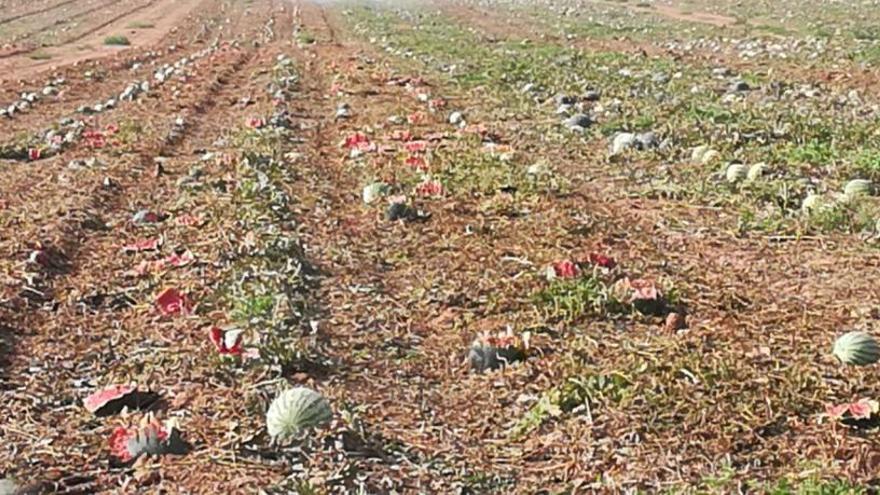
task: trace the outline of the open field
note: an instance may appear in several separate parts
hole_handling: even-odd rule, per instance
[[[843,364],[831,351],[838,336],[853,330],[877,334],[880,256],[880,1],[728,0],[452,0],[336,2],[301,0],[0,0],[0,478],[19,486],[1,493],[547,493],[730,493],[871,494],[880,487],[880,380],[876,365]],[[290,387],[308,387],[327,400],[310,397],[293,436],[273,430],[277,396]]]

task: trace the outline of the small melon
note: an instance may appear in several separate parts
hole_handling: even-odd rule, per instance
[[[802,203],[801,208],[804,213],[808,213],[813,212],[821,208],[824,204],[824,200],[822,196],[818,194],[814,193],[809,193]]]
[[[363,201],[368,204],[373,202],[383,196],[387,194],[390,189],[388,185],[382,182],[375,182],[364,187],[362,195]]]
[[[713,150],[708,150],[703,156],[701,160],[701,164],[706,165],[710,164],[719,159],[720,155],[719,151]]]
[[[528,166],[526,170],[526,175],[532,178],[541,177],[546,176],[550,174],[550,170],[545,162],[538,162]]]
[[[727,167],[726,173],[726,177],[728,182],[733,183],[739,182],[747,178],[748,174],[748,169],[745,165],[741,164],[732,164]]]
[[[765,163],[761,162],[752,165],[748,170],[747,177],[748,181],[754,181],[761,178],[765,173],[767,168]]]
[[[691,156],[691,160],[694,162],[702,162],[703,156],[709,151],[709,147],[706,145],[700,145],[692,149]]]
[[[874,337],[865,332],[853,331],[840,336],[835,342],[833,348],[833,353],[842,363],[859,366],[863,366],[875,363],[880,359],[880,347]]]
[[[275,439],[285,440],[296,436],[306,429],[320,425],[330,420],[332,416],[330,405],[322,395],[315,391],[305,387],[297,387],[281,392],[272,402],[266,414],[266,421],[269,434]]]
[[[706,145],[701,145],[693,148],[691,155],[691,160],[703,165],[707,165],[713,162],[720,157],[720,153]]]
[[[570,129],[577,131],[581,131],[591,126],[594,120],[588,115],[581,113],[574,115],[563,121],[563,124]]]
[[[851,197],[871,195],[873,191],[873,185],[871,181],[862,179],[854,179],[847,183],[844,189],[845,196]]]
[[[469,351],[468,359],[473,370],[479,373],[490,370],[494,370],[505,366],[514,362],[521,361],[525,356],[521,350],[512,346],[502,347],[495,347],[475,339]]]
[[[628,132],[620,132],[615,135],[612,141],[610,154],[613,156],[618,155],[634,146],[636,142],[636,135]]]
[[[0,495],[13,495],[21,493],[19,485],[13,479],[5,478],[0,480]]]
[[[418,218],[418,212],[405,202],[395,201],[391,203],[386,211],[386,219],[390,221],[405,220],[412,220]]]

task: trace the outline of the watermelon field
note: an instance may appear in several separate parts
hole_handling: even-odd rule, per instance
[[[173,494],[866,494],[880,491],[880,191],[880,0],[189,0],[0,0],[0,494],[168,493]]]

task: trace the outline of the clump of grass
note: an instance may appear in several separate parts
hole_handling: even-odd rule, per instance
[[[33,60],[47,60],[52,58],[52,55],[42,50],[38,50],[29,54],[29,58]]]
[[[821,165],[832,161],[837,153],[832,143],[827,141],[812,140],[803,144],[789,148],[786,153],[785,157],[789,163],[800,164]]]
[[[505,161],[500,156],[478,151],[463,152],[452,153],[439,150],[434,157],[441,169],[436,176],[450,191],[474,194],[493,194],[506,187],[513,187],[523,192],[531,186],[527,180],[524,167],[518,166],[510,161]]]
[[[761,31],[772,34],[783,36],[787,36],[793,34],[790,30],[782,26],[779,26],[763,24],[761,25],[755,26],[755,29]]]
[[[260,296],[252,295],[254,296],[240,298],[235,301],[235,306],[233,310],[233,317],[237,320],[249,321],[254,320],[266,319],[270,318],[275,305],[274,297],[270,295],[264,295]]]
[[[315,36],[305,31],[299,30],[296,36],[298,43],[304,45],[315,44],[316,40]]]
[[[845,232],[856,233],[874,228],[875,224],[873,212],[870,202],[857,199],[846,201],[837,201],[811,212],[808,218],[809,225],[821,232]]]
[[[122,35],[112,35],[104,38],[104,44],[112,46],[128,46],[131,44],[129,39]]]
[[[127,27],[130,29],[147,29],[155,27],[156,26],[152,23],[143,21],[135,21],[130,23]]]
[[[797,485],[787,480],[780,481],[774,486],[766,487],[765,493],[776,495],[855,495],[868,493],[867,489],[850,483],[843,480],[831,480],[809,479]]]
[[[866,26],[854,29],[852,33],[853,37],[858,40],[862,40],[871,41],[880,40],[880,28],[873,26]]]
[[[769,211],[762,210],[756,211],[751,205],[741,208],[737,222],[736,231],[737,235],[741,237],[745,236],[750,232],[759,232],[769,234],[776,234],[788,232],[790,229],[783,214],[777,208]]]
[[[630,381],[620,373],[602,374],[587,373],[581,376],[574,376],[567,378],[563,384],[544,393],[539,400],[513,428],[510,435],[514,438],[519,438],[541,426],[544,422],[553,417],[558,417],[564,414],[592,413],[591,409],[599,404],[608,403],[619,403],[626,398],[626,389],[630,386]]]
[[[858,176],[863,176],[873,180],[877,180],[880,179],[880,150],[873,148],[865,148],[858,151],[854,161],[854,169],[858,172]]]
[[[571,321],[588,314],[601,314],[622,312],[626,306],[614,296],[611,289],[603,280],[592,274],[587,274],[573,279],[557,279],[552,281],[548,287],[537,294],[536,303],[543,308],[546,316]]]
[[[856,51],[855,58],[859,61],[875,64],[880,61],[880,45],[873,45],[860,50]]]
[[[116,140],[122,145],[126,146],[138,142],[144,131],[144,127],[142,123],[136,120],[128,119],[120,121],[118,125],[119,129],[115,136]]]

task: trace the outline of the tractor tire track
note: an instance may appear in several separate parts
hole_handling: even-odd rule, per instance
[[[39,108],[35,106],[23,113],[19,113],[0,127],[0,143],[8,143],[16,136],[24,134],[48,121],[53,121],[64,117],[79,118],[83,117],[75,110],[81,106],[88,106],[96,102],[118,97],[128,83],[135,81],[151,80],[156,67],[174,63],[186,56],[190,58],[201,50],[197,42],[198,32],[194,29],[189,31],[182,30],[162,40],[162,45],[144,45],[139,48],[159,53],[154,56],[141,54],[121,60],[114,60],[110,66],[102,64],[102,69],[108,70],[108,74],[99,80],[85,80],[73,66],[64,67],[58,75],[67,79],[63,98],[45,97],[39,101]],[[117,115],[132,103],[119,101],[115,108],[106,110],[100,114],[103,119]],[[208,25],[203,18],[194,18],[190,22],[204,26]],[[181,47],[192,47],[189,49],[167,50],[172,44]],[[205,2],[209,8],[220,2]],[[206,27],[207,33],[213,33],[216,28]],[[134,63],[142,65],[136,70],[131,68]],[[9,104],[11,101],[2,101],[0,105]],[[37,92],[39,86],[29,88]],[[152,91],[161,91],[161,86]]]
[[[71,21],[77,19],[106,8],[111,7],[126,0],[111,0],[111,1],[104,3],[69,16],[62,19],[58,19],[49,24],[24,33],[24,34],[18,36],[16,41],[21,42],[50,29],[56,26],[69,23]]]
[[[0,25],[6,24],[24,18],[49,12],[61,7],[77,2],[79,0],[66,0],[61,2],[47,7],[32,11],[12,16],[4,19],[0,19]]]
[[[146,3],[138,6],[114,16],[107,20],[71,38],[67,38],[53,45],[55,46],[65,45],[78,42],[91,34],[112,24],[118,20],[151,7],[156,4],[159,0],[150,0]],[[52,24],[27,33],[17,40],[20,42],[31,38],[58,25],[64,24],[71,20],[79,18],[100,10],[117,5],[125,0],[112,0],[111,2],[92,8],[61,20],[57,20]],[[37,50],[40,46],[32,46],[32,47],[8,53],[0,54],[0,59],[3,59],[18,55],[30,53]]]
[[[150,0],[149,2],[122,13],[114,17],[71,39],[66,39],[62,44],[67,44],[74,43],[99,30],[123,18],[146,9],[156,4],[158,0]]]
[[[325,27],[329,33],[330,41],[334,46],[339,47],[343,46],[338,40],[336,32],[333,26],[328,19],[326,10],[323,6],[319,6],[320,11],[320,15]]]

